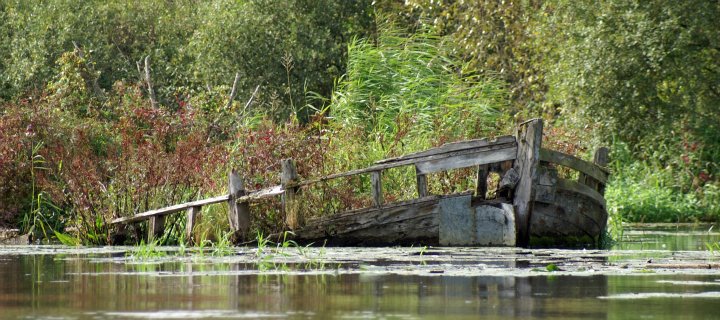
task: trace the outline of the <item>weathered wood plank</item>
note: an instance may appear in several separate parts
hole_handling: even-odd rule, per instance
[[[245,196],[239,197],[235,201],[239,203],[242,202],[247,202],[264,198],[266,198],[283,194],[285,190],[282,185],[275,186],[251,192]]]
[[[193,231],[195,226],[198,222],[200,217],[201,206],[195,206],[186,209],[186,220],[185,241],[189,244],[193,244]]]
[[[550,203],[555,200],[557,184],[558,176],[557,170],[554,168],[550,168],[546,166],[541,165],[538,169],[538,183],[536,187],[535,201],[550,202]]]
[[[508,148],[486,151],[482,151],[452,156],[450,157],[425,161],[416,164],[420,173],[425,174],[442,171],[492,163],[515,159],[517,153],[517,149],[512,147]]]
[[[517,136],[517,155],[515,163],[515,168],[520,178],[515,190],[514,195],[513,203],[516,209],[516,216],[517,244],[521,246],[527,246],[529,242],[529,237],[530,217],[532,213],[533,205],[535,197],[535,188],[538,179],[537,172],[539,162],[542,139],[543,124],[542,119],[533,119],[522,124],[518,127]]]
[[[296,229],[302,226],[304,222],[299,213],[299,204],[297,200],[297,194],[298,188],[291,186],[293,183],[297,182],[298,178],[295,162],[291,159],[285,159],[281,161],[282,172],[281,173],[281,183],[285,191],[282,196],[282,207],[285,214],[285,224],[292,230]]]
[[[227,201],[230,195],[223,195],[221,196],[215,197],[207,199],[189,202],[158,209],[148,211],[134,215],[135,216],[118,218],[111,221],[111,224],[124,223],[129,223],[141,221],[149,219],[150,217],[157,216],[165,215],[177,212],[182,211],[190,207],[197,206],[203,206],[205,205],[219,203]]]
[[[588,197],[594,200],[596,203],[604,208],[606,207],[606,203],[604,198],[599,192],[588,186],[571,180],[563,179],[557,179],[557,189],[562,190],[571,191]]]
[[[419,158],[451,152],[482,147],[495,144],[506,144],[515,142],[515,137],[511,136],[503,136],[491,139],[486,138],[462,141],[443,144],[442,146],[419,152],[409,154],[394,158],[385,159],[375,162],[377,164],[383,164],[406,160]]]
[[[487,189],[487,180],[489,173],[489,165],[480,165],[477,167],[476,182],[476,196],[482,199],[486,199]]]
[[[606,183],[608,178],[608,173],[601,167],[595,164],[584,161],[571,155],[568,155],[554,150],[546,149],[541,149],[540,154],[540,160],[542,161],[554,163],[571,168],[594,178],[603,183]]]
[[[375,207],[379,207],[383,205],[383,200],[382,181],[382,171],[375,171],[371,173],[371,188],[372,192],[373,204]]]
[[[417,190],[419,199],[420,198],[425,197],[429,195],[428,191],[427,180],[427,176],[423,174],[421,174],[416,166],[415,168],[416,174]]]
[[[170,214],[181,211],[194,206],[201,206],[225,202],[229,199],[229,195],[224,195],[207,199],[194,201],[162,208],[148,211],[129,217],[124,217],[115,219],[110,222],[112,224],[137,222],[146,220],[153,216]],[[279,195],[285,192],[282,186],[279,185],[251,192],[244,196],[236,198],[236,202],[245,202]]]
[[[165,216],[154,216],[149,219],[148,225],[148,243],[152,242],[157,239],[158,239],[162,236],[164,232]]]
[[[596,190],[602,194],[604,194],[605,186],[605,182],[600,181],[591,176],[585,174],[581,172],[578,178],[578,182],[586,185]],[[602,168],[606,167],[609,161],[609,149],[605,147],[600,147],[595,151],[593,163],[598,166]]]
[[[230,193],[228,201],[228,219],[231,231],[235,233],[235,237],[242,239],[246,238],[250,225],[250,209],[248,201],[238,202],[237,199],[247,195],[244,185],[244,181],[234,169],[229,176],[229,191]]]
[[[346,212],[340,214],[309,220],[306,226],[296,231],[293,238],[298,241],[307,242],[323,243],[325,239],[330,240],[329,245],[385,245],[389,243],[400,244],[419,244],[436,245],[438,240],[438,202],[442,199],[461,197],[470,195],[470,193],[464,193],[445,196],[429,196],[424,198],[389,204],[380,208],[368,208]],[[274,235],[270,237],[278,237],[281,235]]]
[[[408,159],[390,163],[374,165],[370,167],[326,176],[294,183],[286,185],[288,186],[296,187],[308,185],[324,181],[361,174],[366,174],[375,171],[388,169],[417,163],[449,158],[471,154],[476,154],[484,152],[490,152],[496,150],[512,148],[512,149],[516,148],[516,144],[513,141],[512,143],[498,144],[494,144],[471,149],[463,150],[447,153],[434,155],[425,157]]]

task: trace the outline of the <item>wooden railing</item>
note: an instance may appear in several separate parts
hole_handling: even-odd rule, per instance
[[[242,177],[233,171],[229,177],[229,194],[149,211],[113,220],[112,224],[129,223],[149,220],[148,238],[152,239],[163,232],[164,216],[182,211],[187,213],[186,239],[191,239],[193,229],[202,206],[225,202],[229,204],[228,217],[231,231],[239,233],[241,238],[247,238],[250,225],[250,201],[281,195],[285,224],[293,230],[303,227],[304,223],[299,207],[298,192],[300,188],[329,180],[365,174],[370,174],[372,202],[374,207],[383,208],[384,204],[382,176],[384,170],[405,166],[415,166],[417,194],[419,198],[429,197],[427,175],[431,173],[469,167],[477,167],[476,195],[483,198],[487,190],[486,182],[489,171],[499,171],[502,175],[501,187],[504,183],[512,193],[512,203],[515,209],[518,245],[527,245],[529,218],[535,201],[551,201],[557,190],[568,190],[587,196],[604,206],[603,190],[608,179],[608,171],[603,167],[607,164],[608,152],[606,148],[597,149],[594,163],[587,162],[570,155],[555,151],[541,148],[542,122],[539,118],[520,124],[516,136],[502,136],[493,140],[481,139],[452,143],[428,150],[399,157],[379,161],[370,167],[306,180],[300,180],[293,159],[281,160],[281,184],[257,191],[245,191]],[[557,178],[557,172],[548,163],[564,166],[580,172],[578,182]]]
[[[553,188],[570,191],[583,195],[593,200],[603,207],[605,206],[605,200],[603,195],[609,176],[609,172],[605,167],[608,161],[608,148],[602,147],[596,150],[593,163],[588,162],[567,154],[552,150],[546,149],[540,149],[540,157],[541,173],[536,194],[536,200],[541,201],[545,200],[550,201],[551,199],[544,199],[548,188]],[[574,181],[557,177],[557,171],[549,168],[548,163],[559,165],[579,172],[578,180]]]
[[[513,136],[503,136],[493,140],[481,139],[452,143],[428,150],[395,158],[382,160],[367,168],[361,169],[300,181],[292,159],[281,160],[281,185],[255,191],[246,192],[241,177],[235,172],[230,173],[229,184],[230,194],[149,211],[113,220],[111,224],[132,223],[149,220],[148,239],[153,239],[164,232],[164,216],[185,210],[187,216],[186,231],[186,239],[191,239],[193,229],[202,206],[226,202],[230,205],[228,216],[232,231],[239,232],[246,237],[250,224],[249,202],[263,198],[281,195],[286,226],[294,230],[304,225],[303,217],[299,213],[298,188],[329,180],[365,174],[370,174],[372,199],[374,207],[382,207],[384,203],[381,179],[384,170],[411,165],[415,167],[418,194],[420,198],[429,196],[427,185],[427,174],[459,168],[478,167],[479,174],[490,165],[514,160],[517,153],[517,145]],[[485,188],[483,179],[478,179],[478,190]]]

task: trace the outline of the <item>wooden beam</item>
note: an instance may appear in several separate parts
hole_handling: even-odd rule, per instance
[[[201,206],[193,206],[195,207],[190,207],[186,209],[186,220],[185,241],[189,244],[193,244],[193,231],[195,226],[198,222],[200,217]]]
[[[373,201],[373,205],[376,207],[382,207],[383,203],[382,180],[382,171],[372,171],[371,174],[371,185]]]
[[[605,187],[606,181],[602,181],[590,175],[585,174],[581,172],[578,178],[578,182],[582,184],[586,185],[592,188],[602,194],[604,194]],[[601,168],[605,168],[609,161],[609,152],[608,148],[604,147],[600,147],[595,151],[593,163]]]
[[[516,138],[512,136],[502,136],[494,139],[489,139],[485,138],[479,139],[462,141],[443,144],[442,146],[419,152],[413,153],[399,157],[386,159],[375,162],[377,164],[384,164],[401,161],[422,158],[434,155],[470,149],[474,149],[491,145],[514,143]]]
[[[299,208],[297,200],[297,194],[298,188],[291,186],[293,183],[297,182],[298,176],[295,164],[292,159],[285,159],[281,161],[281,183],[285,191],[282,196],[282,207],[285,214],[285,222],[288,228],[292,230],[299,228],[304,224],[303,220],[299,213]]]
[[[241,202],[237,201],[237,199],[247,195],[244,185],[244,181],[234,169],[229,176],[229,193],[228,206],[229,204],[228,217],[231,231],[235,233],[239,238],[244,240],[247,236],[250,226],[250,209],[247,201]]]
[[[422,174],[426,174],[430,173],[474,166],[511,160],[516,158],[517,149],[513,147],[501,149],[482,151],[451,156],[451,157],[436,159],[417,163],[417,167]]]
[[[561,165],[578,171],[592,177],[597,180],[603,183],[606,183],[608,178],[608,174],[605,169],[597,165],[580,159],[576,157],[553,150],[547,149],[541,149],[540,154],[540,161],[549,162]]]
[[[164,231],[165,217],[163,216],[154,216],[149,219],[148,225],[148,238],[147,242],[150,243],[158,239],[163,235]]]
[[[476,196],[482,199],[486,199],[487,189],[487,180],[489,173],[489,164],[481,165],[477,166],[476,185]]]
[[[428,191],[427,180],[427,176],[424,174],[420,173],[418,168],[415,165],[416,177],[417,187],[418,197],[421,198],[426,197],[429,195]]]
[[[218,203],[225,202],[229,199],[229,194],[216,197],[194,201],[162,208],[148,211],[129,217],[118,218],[111,221],[110,224],[127,223],[131,223],[146,220],[153,216],[162,215],[166,215],[185,210],[188,208],[195,206],[201,206]],[[278,195],[282,194],[285,191],[281,185],[271,187],[251,192],[244,196],[235,198],[236,202],[245,202]]]
[[[229,197],[228,195],[220,196],[202,200],[194,201],[153,210],[137,214],[133,216],[129,217],[118,218],[111,221],[111,224],[136,222],[145,220],[149,219],[154,216],[160,216],[169,214],[185,210],[190,207],[197,206],[202,206],[210,204],[219,203],[227,201]]]
[[[592,188],[588,186],[571,180],[563,179],[557,179],[557,190],[564,190],[569,191],[580,194],[592,199],[605,209],[606,203],[604,198],[602,194]]]
[[[463,150],[417,158],[408,159],[394,162],[375,165],[367,168],[354,170],[342,173],[334,174],[322,177],[289,184],[285,187],[299,187],[338,178],[362,174],[366,174],[378,170],[382,170],[414,164],[418,164],[422,162],[426,162],[468,155],[477,155],[480,153],[503,149],[509,149],[516,150],[516,145],[513,141],[509,143],[493,144],[472,149]],[[514,156],[510,159],[505,160],[514,160]],[[482,162],[475,164],[483,164]]]
[[[538,178],[537,174],[542,140],[543,123],[541,119],[533,119],[522,124],[518,127],[517,136],[517,155],[514,167],[520,178],[514,193],[513,205],[515,206],[516,217],[517,243],[520,246],[527,246],[529,242],[530,228],[530,217],[532,213],[533,205],[535,197],[535,188]]]

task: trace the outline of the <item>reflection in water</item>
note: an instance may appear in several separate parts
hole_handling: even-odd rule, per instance
[[[231,263],[222,260],[178,261],[170,259],[157,263],[141,263],[108,253],[50,254],[46,249],[45,254],[0,255],[0,318],[100,319],[174,319],[201,318],[254,319],[258,318],[281,319],[339,318],[350,319],[509,319],[599,319],[616,318],[639,319],[717,318],[720,299],[720,274],[653,274],[595,275],[585,272],[583,276],[558,275],[541,270],[517,276],[513,273],[494,275],[484,269],[465,276],[459,274],[405,274],[396,270],[420,268],[398,256],[397,261],[353,262],[344,267],[342,272],[257,272],[257,266],[240,257]],[[430,261],[430,269],[447,270],[482,265],[526,271],[545,266],[536,261],[554,261],[558,254],[541,251],[508,251],[516,257],[493,260],[459,260],[461,256],[468,257],[472,249],[458,249],[451,252],[455,259]],[[573,258],[587,261],[582,253]],[[602,260],[594,263],[614,263]]]
[[[658,250],[681,251],[691,251],[696,250],[703,251],[708,249],[707,244],[720,243],[720,229],[713,224],[651,224],[647,225],[631,225],[627,226],[623,236],[622,242],[617,244],[613,249],[628,250]]]
[[[491,319],[520,318],[592,318],[621,317],[636,318],[650,315],[654,318],[669,318],[710,315],[714,314],[718,296],[708,292],[717,292],[720,276],[565,276],[503,277],[489,276],[459,277],[353,273],[347,274],[231,274],[247,269],[243,264],[169,263],[144,265],[92,260],[82,256],[71,258],[48,255],[3,257],[0,261],[0,307],[3,318],[35,318],[63,316],[69,318],[140,318],[153,319],[210,318],[393,318],[401,319],[428,318],[474,319],[480,316]],[[229,273],[214,273],[221,270]]]

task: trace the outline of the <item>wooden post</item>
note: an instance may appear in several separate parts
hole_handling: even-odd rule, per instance
[[[373,204],[375,207],[379,207],[383,204],[382,181],[381,182],[382,176],[382,171],[371,171],[371,185],[373,200]]]
[[[194,227],[198,222],[201,209],[201,206],[196,206],[186,209],[186,224],[185,239],[186,243],[191,244],[194,242],[192,236]]]
[[[604,190],[605,188],[604,184],[598,181],[590,176],[580,172],[578,179],[578,183],[584,184],[594,189],[600,193],[600,194],[604,194]],[[601,147],[595,150],[593,163],[601,167],[606,167],[609,162],[609,149],[605,147]]]
[[[425,197],[429,195],[427,187],[427,178],[425,174],[421,174],[419,168],[415,165],[416,175],[417,187],[418,197],[421,198]]]
[[[285,214],[285,221],[288,227],[293,230],[302,226],[305,223],[299,213],[299,207],[297,201],[297,195],[298,189],[295,187],[288,187],[288,185],[296,181],[298,178],[295,162],[291,159],[281,160],[281,183],[285,191],[282,196],[282,207]]]
[[[477,167],[476,188],[476,196],[482,199],[485,199],[487,191],[487,180],[489,173],[489,165],[480,165]]]
[[[164,232],[164,227],[165,217],[166,216],[162,215],[151,216],[148,222],[148,243],[150,243],[162,236]]]
[[[236,170],[232,170],[229,177],[229,196],[228,203],[229,207],[228,216],[229,222],[231,229],[239,239],[246,240],[250,225],[250,213],[249,204],[246,202],[237,203],[236,199],[247,194],[244,185],[244,181],[239,175]]]
[[[519,176],[519,180],[515,190],[513,204],[515,207],[516,216],[517,244],[520,246],[527,246],[529,242],[530,230],[530,222],[535,196],[535,188],[538,178],[538,172],[539,156],[542,140],[543,123],[541,119],[533,119],[521,124],[518,128],[516,136],[518,146],[516,159],[514,167]]]

